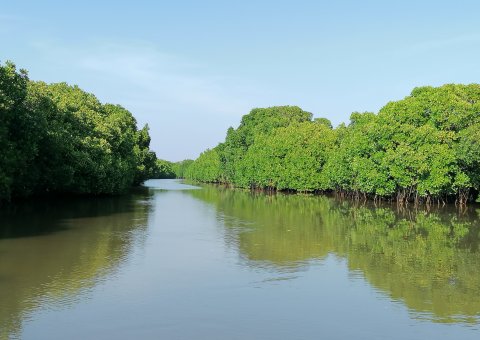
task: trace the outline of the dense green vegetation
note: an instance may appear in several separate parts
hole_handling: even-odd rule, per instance
[[[173,164],[173,169],[177,178],[185,178],[186,171],[194,161],[189,159],[182,161]]]
[[[377,113],[352,113],[348,126],[343,124],[334,129],[326,118],[313,119],[312,114],[293,106],[255,109],[243,117],[237,129],[229,128],[224,142],[200,155],[198,159],[174,163],[158,159],[149,148],[150,140],[147,126],[139,130],[131,113],[120,106],[100,103],[95,96],[65,83],[51,84],[30,81],[25,70],[18,71],[12,62],[0,67],[0,143],[2,150],[0,157],[0,200],[45,193],[107,194],[122,192],[148,178],[186,178],[203,182],[224,183],[247,188],[309,192],[331,191],[354,197],[424,202],[455,200],[462,204],[470,200],[480,200],[480,84],[417,88],[405,99],[387,104]]]
[[[0,65],[0,146],[2,150],[0,157],[0,201],[18,197],[49,193],[107,194],[124,192],[130,187],[154,176],[158,172],[156,154],[149,149],[150,139],[147,125],[138,131],[135,120],[130,112],[120,106],[100,103],[94,95],[85,92],[76,86],[70,86],[65,83],[51,84],[30,81],[25,70],[18,71],[13,63],[8,62],[4,65]]]
[[[409,96],[402,100],[388,103],[377,113],[352,113],[348,126],[343,124],[334,129],[326,118],[312,119],[312,114],[290,106],[255,109],[243,117],[237,129],[229,128],[224,142],[212,149],[204,152],[185,172],[185,177],[196,181],[232,184],[239,187],[309,192],[330,191],[359,198],[395,199],[401,202],[443,202],[450,200],[463,204],[478,197],[480,185],[480,85],[445,85],[441,87],[416,87]]]
[[[175,167],[175,163],[160,159],[156,159],[156,167],[153,174],[152,174],[151,178],[160,179],[169,179],[176,178]]]

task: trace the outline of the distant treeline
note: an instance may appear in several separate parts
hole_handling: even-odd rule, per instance
[[[183,161],[177,162],[172,162],[160,159],[157,159],[156,163],[156,167],[152,174],[149,178],[156,179],[171,179],[178,178],[182,179],[185,178],[185,170],[195,161],[187,159]]]
[[[0,67],[0,201],[10,200],[11,198],[50,193],[85,194],[108,194],[124,192],[130,187],[163,173],[155,154],[149,149],[150,139],[147,126],[137,130],[136,120],[130,112],[118,105],[102,104],[94,95],[85,92],[76,86],[70,86],[65,83],[52,84],[30,81],[25,70],[17,70],[13,63],[8,62]]]
[[[239,187],[307,192],[322,192],[333,191],[341,195],[364,198],[422,202],[436,202],[455,201],[462,204],[479,198],[480,178],[480,84],[465,85],[445,85],[441,87],[416,87],[409,96],[402,100],[388,103],[376,114],[368,112],[351,114],[349,125],[342,124],[334,129],[328,119],[322,118],[312,120],[312,114],[294,106],[288,106],[254,109],[242,118],[240,125],[237,129],[229,128],[225,141],[214,148],[205,151],[186,170],[185,177],[196,181],[231,184]]]

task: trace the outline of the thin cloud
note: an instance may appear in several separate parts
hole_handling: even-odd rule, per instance
[[[148,122],[151,130],[153,148],[160,152],[160,156],[172,160],[177,159],[183,155],[192,158],[208,147],[214,146],[221,141],[228,126],[236,124],[242,115],[250,109],[250,98],[255,95],[252,86],[241,79],[232,77],[218,76],[213,65],[203,65],[182,57],[163,52],[154,45],[146,43],[119,44],[115,43],[92,43],[84,45],[69,46],[49,41],[42,41],[32,44],[44,74],[35,72],[39,78],[51,82],[65,81],[80,85],[84,90],[95,93],[101,100],[120,104],[135,114],[140,126]],[[202,143],[192,141],[195,134],[202,134]]]
[[[107,44],[94,44],[86,46],[60,46],[47,42],[36,42],[34,46],[44,58],[54,58],[57,62],[68,63],[69,67],[75,67],[85,74],[90,74],[96,79],[100,79],[107,84],[112,83],[116,88],[121,84],[132,91],[122,91],[122,93],[130,93],[127,98],[122,98],[123,100],[136,102],[141,101],[151,102],[153,97],[159,101],[157,107],[182,105],[191,107],[195,107],[201,111],[209,111],[226,114],[239,111],[234,108],[243,108],[240,100],[227,92],[228,87],[235,86],[237,82],[235,79],[208,74],[204,67],[179,57],[162,52],[150,44],[138,43],[128,45],[111,43]]]

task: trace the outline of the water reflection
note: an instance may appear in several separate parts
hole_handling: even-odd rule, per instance
[[[360,274],[375,287],[389,295],[391,299],[401,301],[408,306],[414,317],[446,323],[455,322],[478,323],[480,314],[480,292],[479,211],[471,207],[460,214],[454,208],[445,208],[429,211],[398,210],[388,206],[376,207],[355,204],[349,201],[338,201],[330,198],[314,196],[252,194],[248,192],[205,186],[203,190],[190,191],[192,196],[215,205],[218,217],[226,227],[226,242],[238,248],[249,266],[265,268],[271,267],[277,270],[292,272],[305,269],[312,262],[317,263],[331,254],[346,259],[353,276]]]
[[[150,206],[148,191],[142,190],[128,196],[111,198],[47,200],[25,203],[2,209],[0,213],[1,224],[0,229],[0,339],[7,339],[20,336],[22,324],[32,312],[40,308],[55,308],[68,306],[85,297],[85,293],[108,277],[112,277],[133,249],[135,244],[144,240]]]
[[[475,327],[469,327],[479,321],[480,297],[479,214],[473,208],[459,215],[456,210],[443,209],[427,212],[357,205],[322,197],[253,194],[207,186],[201,190],[190,190],[174,181],[151,181],[147,190],[123,197],[35,202],[0,211],[0,339],[21,338],[131,338],[201,339],[222,338],[317,338],[319,334],[329,338],[351,338],[400,337],[415,338],[436,337],[475,338]],[[461,323],[457,326],[432,324],[430,320]],[[404,306],[408,306],[412,317],[428,319],[424,322],[407,317]]]

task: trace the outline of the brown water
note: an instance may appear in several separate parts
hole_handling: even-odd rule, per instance
[[[252,194],[248,192],[205,186],[199,189],[171,180],[153,180],[146,183],[147,188],[122,197],[110,198],[35,201],[0,211],[0,339],[362,339],[478,339],[480,335],[480,292],[479,207],[472,206],[462,213],[451,207],[427,211],[368,206],[316,196]]]

